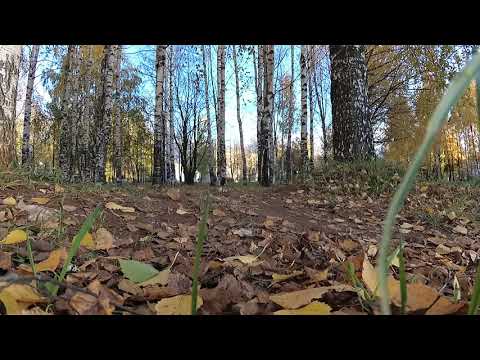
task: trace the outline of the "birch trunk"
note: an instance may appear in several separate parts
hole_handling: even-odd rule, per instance
[[[121,184],[123,181],[123,171],[122,173],[123,165],[122,142],[122,125],[120,107],[120,74],[121,70],[122,50],[120,45],[116,51],[115,68],[115,109],[114,120],[115,124],[114,141],[114,151],[115,175],[117,184]]]
[[[311,44],[309,47],[309,53],[308,76],[308,88],[309,104],[310,126],[309,136],[310,144],[310,156],[309,160],[310,170],[312,173],[314,169],[314,131],[313,133],[314,127],[314,107],[312,85],[312,75],[314,67],[314,48]]]
[[[175,167],[174,144],[174,111],[173,88],[173,75],[174,53],[174,49],[173,45],[170,45],[169,53],[170,57],[169,62],[169,152],[170,172],[170,176],[169,180],[170,184],[174,184],[176,180]]]
[[[7,168],[16,160],[16,148],[15,144],[16,138],[16,106],[17,90],[19,74],[20,61],[22,49],[22,45],[14,45],[8,46],[0,45],[0,167]]]
[[[314,72],[314,83],[315,95],[317,99],[317,104],[318,104],[321,122],[322,129],[323,143],[323,153],[324,161],[326,164],[329,147],[326,130],[326,122],[325,124],[326,115],[325,108],[323,100],[323,93],[319,94],[318,90],[317,81],[317,75],[315,71]]]
[[[333,134],[333,154],[335,159],[339,161],[366,160],[374,156],[373,131],[368,116],[366,45],[330,45],[331,73],[331,91]]]
[[[308,161],[307,136],[307,85],[308,81],[307,76],[307,55],[306,46],[302,44],[301,49],[300,63],[301,69],[301,145],[301,167],[300,171],[301,175],[301,180],[306,181]]]
[[[264,67],[264,75],[263,108],[263,112],[261,124],[262,136],[261,148],[262,150],[261,158],[262,162],[262,180],[261,184],[264,186],[270,186],[272,177],[270,171],[272,167],[270,155],[271,152],[269,146],[271,142],[271,127],[273,104],[273,70],[274,50],[273,45],[267,45],[263,47]]]
[[[226,175],[225,130],[225,45],[219,45],[217,55],[217,68],[218,106],[217,129],[217,176],[220,186],[224,186],[226,181]]]
[[[286,175],[287,183],[290,183],[292,179],[292,152],[291,139],[293,123],[293,114],[294,110],[293,95],[293,89],[294,67],[294,47],[295,46],[291,45],[291,77],[289,87],[289,101],[288,120],[287,139],[286,162]]]
[[[207,148],[208,165],[209,173],[210,185],[214,186],[216,183],[216,177],[214,169],[214,158],[212,138],[211,129],[211,122],[209,100],[208,77],[205,53],[205,46],[202,45],[203,68],[204,78],[205,98],[205,102],[207,117],[207,142],[208,150]]]
[[[154,184],[159,184],[164,183],[165,179],[163,178],[164,174],[165,160],[165,146],[164,142],[165,126],[163,115],[163,103],[164,91],[163,87],[164,83],[165,69],[166,45],[158,45],[156,52],[156,80],[155,113],[154,136],[154,160],[152,182]]]
[[[258,56],[258,62],[256,68],[255,66],[256,72],[255,73],[256,77],[257,107],[257,170],[258,182],[262,184],[262,126],[263,106],[264,108],[263,99],[263,90],[264,86],[263,82],[264,62],[264,46],[257,46]]]
[[[33,45],[32,47],[29,64],[29,68],[27,84],[25,103],[24,122],[23,132],[22,153],[22,165],[31,164],[32,158],[31,148],[30,143],[30,133],[31,115],[32,105],[33,89],[35,77],[37,63],[40,46],[38,45]]]
[[[240,110],[240,90],[237,57],[235,45],[233,45],[233,57],[235,77],[236,89],[236,107],[237,119],[239,127],[240,145],[241,154],[242,160],[242,179],[244,184],[248,183],[247,182],[247,165],[244,147],[243,129]]]
[[[95,180],[97,182],[106,182],[105,172],[107,160],[107,148],[110,141],[111,133],[112,117],[113,95],[113,83],[116,47],[115,45],[106,45],[104,50],[103,73],[103,84],[100,115],[98,121],[96,135],[97,151],[96,155]]]

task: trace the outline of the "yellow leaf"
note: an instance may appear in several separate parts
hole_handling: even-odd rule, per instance
[[[191,303],[192,299],[191,295],[179,295],[169,298],[165,298],[158,302],[155,306],[155,310],[157,315],[191,315]],[[197,298],[197,311],[203,304],[203,300],[199,295]]]
[[[12,315],[19,314],[21,313],[23,309],[17,302],[13,296],[3,290],[3,291],[0,292],[0,301],[3,303],[6,310],[6,314],[8,315]]]
[[[290,309],[296,309],[308,304],[314,299],[320,298],[327,292],[331,290],[331,287],[319,287],[317,288],[311,288],[303,290],[271,295],[270,298],[271,301],[285,308]]]
[[[274,283],[278,283],[279,282],[284,281],[293,277],[303,274],[303,271],[294,271],[293,273],[289,274],[278,274],[276,273],[272,274],[272,278]]]
[[[40,205],[44,205],[48,203],[50,199],[45,197],[35,197],[31,199],[32,202]]]
[[[273,313],[275,315],[329,315],[331,310],[330,306],[324,303],[314,301],[308,305],[298,309],[294,310],[280,310]]]
[[[58,267],[60,263],[61,260],[66,258],[67,257],[67,253],[65,248],[63,248],[52,251],[47,259],[43,261],[36,265],[36,272],[51,271],[55,271]]]
[[[35,289],[28,285],[22,284],[12,284],[5,288],[4,288],[2,292],[5,292],[12,296],[17,302],[32,304],[37,303],[45,303],[49,301],[41,296]]]
[[[15,199],[16,198],[10,197],[6,197],[8,198],[3,199],[3,204],[9,206],[15,206],[17,203]]]
[[[365,284],[367,288],[371,293],[375,295],[378,287],[378,275],[376,270],[370,262],[369,263],[368,257],[364,257],[362,269],[362,279]]]
[[[135,211],[135,209],[131,207],[125,207],[121,205],[117,204],[113,202],[109,202],[107,203],[106,203],[105,207],[112,210],[119,210],[123,212],[130,213],[136,212]]]
[[[448,219],[452,221],[457,217],[455,212],[451,211],[453,212],[449,212],[447,215],[447,217],[450,218]]]
[[[108,250],[112,248],[113,246],[113,236],[109,231],[104,228],[100,228],[96,231],[95,236],[95,248],[98,250]]]
[[[54,189],[55,193],[62,193],[64,192],[64,188],[57,184],[55,184]]]
[[[14,244],[26,241],[27,239],[27,235],[25,231],[21,230],[12,230],[1,242],[0,240],[0,244]]]
[[[156,275],[152,278],[145,281],[137,284],[138,286],[143,287],[160,284],[160,285],[164,286],[168,284],[168,281],[170,273],[170,268],[167,268]]]
[[[95,243],[94,243],[92,235],[88,232],[87,232],[81,241],[81,245],[91,250],[95,249]]]

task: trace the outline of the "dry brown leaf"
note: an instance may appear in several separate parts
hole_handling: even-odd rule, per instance
[[[222,217],[226,216],[226,213],[220,209],[214,209],[213,211],[213,215],[215,216]]]
[[[289,274],[278,274],[276,273],[272,274],[272,277],[273,283],[276,283],[284,281],[289,279],[303,274],[305,272],[301,271],[294,271],[293,273]]]
[[[149,279],[143,282],[136,284],[140,287],[145,287],[149,286],[158,285],[166,286],[168,283],[169,278],[170,274],[170,267],[160,272],[152,278]]]
[[[331,287],[319,287],[315,288],[311,288],[292,292],[270,295],[270,300],[275,303],[287,309],[296,309],[306,305],[310,303],[313,299],[317,299],[321,298],[324,294],[331,290]]]
[[[47,259],[35,265],[36,272],[50,271],[52,272],[56,270],[60,264],[60,262],[65,260],[67,256],[67,252],[65,248],[63,248],[52,251]],[[22,266],[21,269],[29,273],[34,273],[31,267],[25,264],[24,265],[26,266]]]
[[[375,257],[376,253],[377,255],[378,250],[377,246],[372,244],[371,243],[368,247],[367,251],[367,255],[370,257]]]
[[[12,266],[12,261],[11,259],[12,253],[9,253],[0,251],[0,269],[1,269],[9,271]]]
[[[169,198],[175,201],[181,200],[180,199],[180,191],[177,189],[169,188],[166,193]]]
[[[117,204],[113,202],[107,202],[105,206],[107,208],[111,210],[119,210],[122,212],[128,213],[132,213],[135,212],[135,209],[131,207],[125,207],[121,205]]]
[[[186,210],[180,207],[180,209],[179,207],[176,211],[177,214],[182,215],[188,214],[190,213]]]
[[[132,295],[138,296],[143,294],[142,290],[138,285],[131,281],[127,279],[121,279],[117,285],[118,289],[119,289],[123,291]]]
[[[100,228],[96,231],[95,236],[95,249],[100,250],[108,250],[112,248],[114,240],[113,236],[109,231],[104,228]]]
[[[350,252],[358,248],[359,244],[353,240],[347,239],[348,240],[340,241],[340,247],[344,250],[348,252]]]
[[[68,212],[72,212],[76,210],[77,208],[77,207],[70,205],[65,205],[64,204],[63,209]]]
[[[450,300],[443,296],[438,300],[435,303],[430,309],[426,311],[425,315],[445,315],[452,314],[456,313],[466,305],[465,303],[454,303],[450,301]]]
[[[256,261],[258,257],[253,255],[245,255],[243,256],[233,256],[223,259],[223,261],[228,262],[232,261],[237,260],[243,263],[244,264],[252,264]]]
[[[329,272],[329,269],[326,269],[322,271],[317,271],[317,270],[306,267],[305,266],[305,271],[312,281],[313,282],[319,282],[327,280]]]
[[[455,232],[463,235],[467,235],[468,233],[468,229],[466,227],[459,225],[458,225],[452,230]]]

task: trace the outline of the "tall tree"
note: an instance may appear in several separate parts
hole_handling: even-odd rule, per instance
[[[114,163],[116,182],[117,184],[121,184],[123,180],[123,156],[122,151],[123,147],[122,140],[122,121],[120,107],[121,109],[120,98],[120,94],[121,90],[120,85],[121,63],[122,59],[122,49],[120,45],[116,50],[114,82],[115,92],[115,107],[114,122],[115,126],[114,139]]]
[[[17,89],[19,74],[22,46],[8,46],[0,45],[0,167],[9,167],[16,159],[16,153],[15,149],[16,131],[15,123],[16,117],[16,107]]]
[[[235,78],[236,90],[236,107],[237,119],[239,127],[240,145],[241,154],[242,160],[242,179],[244,183],[247,183],[247,165],[245,153],[243,133],[243,129],[240,110],[240,94],[239,73],[236,48],[234,44],[232,48],[233,52],[233,57]]]
[[[307,64],[307,49],[305,45],[302,45],[301,48],[300,65],[301,69],[301,173],[302,181],[306,179],[307,173],[308,159],[307,136],[307,87],[308,83]]]
[[[262,155],[263,151],[262,146],[262,120],[264,104],[263,105],[264,79],[264,46],[260,44],[257,48],[257,52],[258,62],[255,61],[255,52],[253,53],[255,77],[257,101],[257,174],[258,182],[262,184]]]
[[[226,181],[226,160],[225,137],[225,46],[219,44],[217,54],[217,71],[218,105],[217,130],[217,176],[220,186],[224,186]]]
[[[116,48],[119,45],[106,45],[104,49],[104,53],[102,71],[102,91],[99,115],[97,118],[96,141],[97,149],[95,167],[95,182],[106,182],[105,172],[107,159],[107,148],[110,141],[111,133],[113,99],[113,92],[114,88],[113,83]]]
[[[320,64],[316,64],[315,68],[313,72],[313,80],[315,92],[315,96],[317,100],[322,129],[323,147],[323,155],[324,161],[326,163],[329,149],[329,147],[326,126],[326,100],[324,94],[324,89],[323,85],[324,81],[324,75],[322,70],[323,68],[320,61],[318,61]],[[320,71],[320,79],[321,80],[317,81],[317,67]],[[319,55],[317,53],[317,60]]]
[[[158,45],[156,51],[156,81],[155,104],[154,142],[154,160],[152,182],[154,184],[160,184],[164,182],[165,152],[164,136],[165,132],[165,123],[163,115],[164,79],[165,73],[166,45]]]
[[[315,49],[313,45],[310,45],[308,49],[308,69],[307,67],[308,73],[308,87],[309,107],[310,127],[309,131],[310,149],[310,156],[309,161],[310,171],[314,171],[314,110],[313,93],[312,84],[313,84],[312,80],[315,62],[314,59],[314,55]]]
[[[72,103],[71,101],[73,82],[73,69],[75,64],[76,50],[76,45],[69,45],[67,51],[65,60],[64,77],[62,97],[60,125],[59,148],[59,166],[62,173],[63,181],[70,181],[72,173],[72,132],[73,120],[71,114]]]
[[[271,186],[272,175],[270,171],[272,168],[270,153],[269,145],[272,141],[270,139],[272,135],[271,131],[272,127],[271,127],[273,107],[273,82],[274,60],[274,45],[266,45],[261,49],[263,50],[264,68],[263,104],[263,113],[261,119],[261,151],[262,149],[261,158],[262,163],[261,172],[261,185],[266,186]]]
[[[288,90],[289,95],[288,99],[289,101],[288,116],[287,142],[286,157],[286,175],[287,183],[290,183],[292,178],[292,134],[293,120],[294,104],[293,89],[294,67],[294,45],[291,45],[291,74],[289,86],[289,92]]]
[[[169,103],[169,137],[168,141],[169,151],[169,183],[172,184],[176,181],[175,169],[175,165],[174,142],[174,109],[173,88],[174,74],[173,70],[174,60],[174,46],[170,44],[169,49],[169,97],[168,95]]]
[[[214,154],[212,138],[211,129],[211,122],[209,100],[208,75],[207,70],[205,51],[205,47],[206,46],[202,45],[203,72],[205,93],[205,104],[207,116],[207,156],[208,168],[210,180],[210,185],[214,186],[216,183],[216,177],[214,169]]]
[[[333,131],[333,150],[334,158],[339,161],[349,161],[359,159],[368,159],[374,156],[373,135],[373,130],[368,118],[367,78],[366,49],[366,45],[330,45],[331,77],[331,92]]]
[[[31,50],[28,75],[26,94],[25,102],[24,123],[23,131],[22,154],[22,166],[30,163],[32,159],[31,149],[30,142],[30,129],[31,119],[32,105],[33,89],[40,45],[33,45]]]

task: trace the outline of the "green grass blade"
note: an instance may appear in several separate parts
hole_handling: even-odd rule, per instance
[[[84,222],[82,226],[77,234],[74,238],[71,246],[68,253],[67,258],[60,273],[57,278],[57,281],[61,282],[63,281],[71,263],[73,258],[76,254],[80,246],[81,241],[86,234],[92,227],[95,221],[101,212],[101,208],[97,207],[87,218]],[[51,291],[53,296],[56,296],[58,291],[58,285],[53,286]]]
[[[402,207],[406,197],[413,185],[417,173],[435,140],[437,134],[447,119],[449,111],[457,102],[480,69],[480,53],[477,53],[461,72],[456,76],[450,84],[446,93],[436,108],[429,122],[424,139],[396,192],[391,202],[384,224],[383,236],[379,252],[379,285],[381,297],[381,309],[383,314],[391,314],[389,293],[387,283],[388,270],[387,255],[391,239],[396,216]]]
[[[469,315],[475,315],[477,314],[480,300],[480,261],[477,269],[475,282],[474,289],[471,300],[470,300],[468,312]]]
[[[407,297],[406,274],[405,270],[404,249],[404,242],[402,241],[400,245],[400,249],[398,254],[399,260],[399,279],[400,283],[401,299],[401,315],[405,315],[406,311]]]
[[[33,274],[35,277],[36,275],[36,267],[34,262],[32,250],[31,245],[31,241],[29,237],[27,240],[27,248],[30,264],[32,268]]]
[[[198,227],[196,248],[196,252],[195,256],[193,276],[192,287],[192,303],[191,314],[196,316],[197,310],[197,304],[198,282],[198,276],[200,265],[201,258],[203,250],[203,246],[204,242],[207,238],[208,231],[207,224],[209,214],[210,202],[210,195],[209,191],[207,191],[201,220]]]

